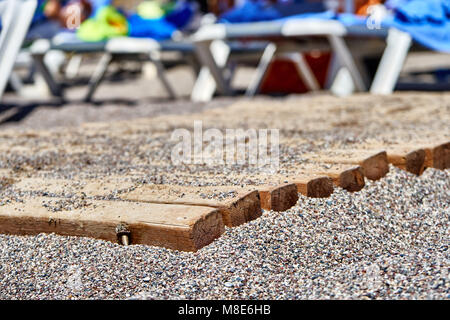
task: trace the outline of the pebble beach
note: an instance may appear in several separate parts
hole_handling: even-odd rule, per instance
[[[228,228],[222,237],[196,253],[189,253],[148,246],[136,245],[125,247],[111,243],[92,239],[40,234],[36,236],[0,236],[0,299],[446,299],[450,299],[449,257],[450,171],[427,170],[422,176],[418,177],[392,167],[390,173],[382,180],[368,183],[362,191],[353,194],[339,189],[328,199],[314,199],[301,196],[296,206],[285,212],[265,212],[261,218],[236,228]]]

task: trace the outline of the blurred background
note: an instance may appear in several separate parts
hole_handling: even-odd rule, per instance
[[[180,112],[217,105],[239,97],[259,95],[267,97],[294,94],[325,94],[346,95],[358,92],[389,94],[395,90],[444,91],[450,89],[450,23],[450,2],[446,0],[265,0],[204,0],[200,1],[178,0],[1,0],[0,77],[0,124],[8,126],[26,122],[45,125],[49,110],[67,109],[53,122],[73,124],[86,120],[146,116],[161,112]],[[220,36],[212,32],[225,25]],[[202,34],[208,34],[208,40],[199,40]],[[336,23],[337,28],[327,27],[330,22]],[[290,21],[292,30],[286,35]],[[209,50],[213,59],[208,59]]]

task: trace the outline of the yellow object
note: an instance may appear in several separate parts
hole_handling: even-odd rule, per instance
[[[143,1],[137,8],[137,12],[139,16],[145,19],[158,19],[162,18],[165,14],[165,12],[158,2],[154,1]]]
[[[97,14],[95,18],[88,19],[82,23],[76,35],[81,39],[88,42],[93,42],[102,41],[110,38],[127,35],[128,31],[128,24],[126,18],[121,14],[112,6],[106,6],[100,10]]]

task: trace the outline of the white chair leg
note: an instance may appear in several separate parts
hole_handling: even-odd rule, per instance
[[[217,88],[216,83],[212,77],[207,67],[202,67],[199,72],[196,80],[193,87],[191,95],[191,100],[195,102],[207,102],[211,100],[215,93]]]
[[[47,86],[51,94],[56,97],[63,97],[64,92],[62,87],[55,77],[55,74],[60,66],[53,63],[51,55],[47,55],[51,50],[51,44],[50,40],[44,39],[39,39],[34,42],[30,48],[30,52],[33,60],[34,66],[36,72],[35,77],[36,88],[40,88],[43,80]]]
[[[344,97],[350,95],[355,92],[356,88],[355,89],[355,84],[350,73],[347,68],[343,67],[342,67],[336,72],[335,76],[334,81],[330,88],[330,92],[334,95],[341,97]]]
[[[83,57],[81,54],[77,54],[73,56],[72,56],[69,61],[66,68],[65,73],[66,78],[69,79],[74,79],[78,74],[82,63]]]
[[[392,93],[394,89],[412,43],[412,39],[409,34],[392,28],[389,32],[387,40],[387,46],[384,52],[370,90],[371,94],[382,94],[384,95]]]
[[[327,76],[325,85],[325,89],[329,89],[328,90],[332,87],[335,82],[336,76],[339,71],[340,67],[340,65],[335,53],[333,51],[331,54],[331,59],[329,67],[327,72]]]
[[[333,53],[332,58],[328,72],[326,86],[324,86],[334,94],[338,96],[346,96],[352,94],[356,90],[354,82],[350,73],[340,62],[335,53]],[[357,55],[352,55],[356,68],[357,68],[366,87],[370,84],[370,82],[366,67],[365,67],[361,56],[356,54]]]
[[[37,72],[41,75],[48,87],[48,88],[53,96],[58,97],[62,97],[63,95],[63,90],[61,86],[58,82],[54,77],[53,73],[49,70],[48,66],[45,62],[44,60],[45,54],[34,54],[32,55]]]
[[[170,99],[175,100],[177,96],[176,96],[175,92],[167,78],[166,73],[166,71],[160,59],[159,52],[152,52],[150,55],[151,60],[155,65],[157,72],[159,78],[166,90],[170,98]]]
[[[352,56],[352,55],[343,38],[331,34],[328,38],[335,54],[338,59],[340,64],[348,70],[354,83],[355,87],[358,91],[365,91],[367,90],[362,77]]]
[[[5,88],[15,63],[16,58],[31,23],[37,4],[37,0],[9,0],[4,8],[2,23],[3,27],[0,37],[0,99],[1,99]]]
[[[104,53],[101,59],[96,68],[92,77],[89,82],[88,87],[88,91],[85,97],[84,101],[89,102],[91,101],[99,85],[103,79],[107,71],[107,70],[113,59],[113,55],[109,53]]]
[[[217,89],[223,95],[232,95],[232,91],[226,78],[224,70],[227,64],[230,53],[230,49],[227,44],[220,40],[196,42],[196,53],[203,66],[196,81],[190,98],[194,101],[210,101]]]
[[[289,54],[290,61],[291,60],[295,63],[298,73],[308,89],[312,91],[316,91],[320,90],[320,85],[318,81],[307,62],[303,54],[296,52]]]
[[[15,92],[20,95],[24,86],[22,81],[20,77],[16,72],[12,71],[10,75],[9,82],[9,83]]]
[[[251,97],[255,96],[259,91],[266,74],[268,68],[274,57],[276,53],[277,49],[276,45],[273,42],[267,45],[264,51],[257,69],[246,92],[246,96]]]

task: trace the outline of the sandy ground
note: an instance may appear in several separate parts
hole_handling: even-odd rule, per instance
[[[86,103],[80,102],[86,92],[86,87],[82,85],[74,86],[67,90],[67,103],[62,104],[58,101],[50,98],[41,93],[33,93],[30,97],[22,98],[7,92],[0,106],[0,128],[30,128],[41,129],[53,127],[76,126],[86,122],[99,121],[109,121],[151,117],[163,114],[180,114],[198,112],[206,109],[225,106],[230,104],[240,98],[233,98],[219,97],[208,103],[192,103],[189,98],[195,79],[194,71],[191,66],[182,65],[170,68],[167,73],[169,81],[173,86],[179,100],[171,102],[157,77],[153,66],[148,65],[143,67],[143,77],[129,72],[117,73],[117,67],[112,67],[107,78],[99,88],[94,98],[94,103]],[[407,84],[418,80],[426,84],[433,80],[430,75],[411,76],[411,73],[437,69],[450,69],[448,55],[426,52],[409,54],[402,72],[402,78]],[[232,83],[233,87],[238,90],[244,90],[250,82],[255,68],[241,65],[237,70]],[[92,73],[94,64],[98,58],[94,56],[86,61],[81,67],[79,77],[86,81]],[[127,64],[125,68],[136,68],[135,64]],[[312,95],[307,93],[301,97],[307,97]],[[319,92],[313,95],[327,95]],[[270,98],[263,95],[264,100]]]
[[[178,114],[198,112],[206,109],[230,104],[235,99],[229,98],[218,98],[209,103],[195,103],[190,101],[189,94],[193,84],[192,71],[187,67],[179,67],[169,71],[169,80],[177,84],[175,87],[180,99],[175,101],[170,101],[158,80],[154,78],[134,78],[129,75],[124,75],[124,80],[106,81],[99,89],[95,97],[94,103],[86,103],[80,102],[86,90],[85,86],[71,88],[68,92],[68,102],[63,104],[50,98],[36,98],[30,99],[20,98],[12,94],[6,94],[3,104],[0,108],[0,128],[27,128],[42,129],[52,127],[59,127],[76,126],[86,122],[121,120],[148,117],[164,114]]]
[[[329,199],[312,199],[301,197],[296,206],[283,213],[264,212],[263,217],[245,225],[227,230],[220,239],[196,253],[188,253],[147,246],[124,247],[99,240],[51,235],[43,235],[22,237],[0,235],[0,299],[177,299],[181,298],[278,299],[450,299],[449,256],[450,172],[428,169],[423,176],[417,177],[392,167],[391,172],[382,180],[368,183],[360,193],[350,193],[339,188]],[[235,102],[237,98],[220,98],[208,103],[191,103],[186,99],[191,82],[182,84],[177,89],[185,99],[175,102],[165,101],[157,82],[156,81],[111,82],[99,90],[97,105],[72,102],[63,106],[46,102],[26,103],[8,95],[2,108],[0,128],[10,133],[14,130],[71,127],[76,131],[76,126],[88,122],[126,120],[169,114],[185,114],[223,107]],[[358,100],[372,108],[381,103],[392,106],[393,112],[419,102],[441,105],[444,113],[450,107],[447,96],[425,95],[418,101],[416,93],[396,95],[385,98],[363,96],[341,100],[319,93],[316,97],[309,95],[286,98],[308,106],[313,100],[318,105],[329,102],[350,106]],[[357,131],[352,131],[352,126],[341,126],[342,134],[335,137],[346,141],[356,141],[363,132],[367,138],[384,130],[370,127],[365,131],[365,124],[361,121]],[[424,116],[422,127],[445,129],[445,122],[430,115]],[[190,71],[185,69],[176,69],[170,76],[176,79]],[[117,138],[110,148],[114,149],[115,143],[126,148],[126,140]],[[281,99],[264,97],[263,100],[280,103]],[[325,133],[320,137],[332,141],[334,136]],[[80,96],[80,88],[69,93],[74,97]],[[100,145],[108,146],[108,139],[100,139]],[[77,171],[79,167],[65,168]]]
[[[450,299],[449,272],[449,242],[450,172],[430,169],[420,178],[392,167],[390,174],[383,180],[369,184],[364,190],[354,195],[340,189],[329,199],[312,199],[301,196],[297,205],[284,213],[265,212],[263,217],[245,225],[227,230],[221,238],[196,253],[188,253],[147,246],[123,246],[93,239],[44,235],[21,237],[0,235],[0,299],[246,299]]]

